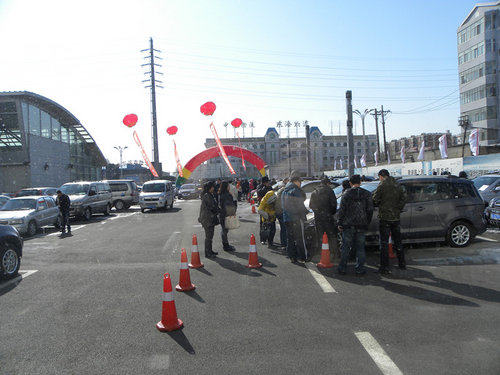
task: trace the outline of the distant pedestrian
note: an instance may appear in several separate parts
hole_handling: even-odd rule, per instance
[[[270,189],[262,199],[260,202],[258,209],[262,223],[260,237],[263,242],[268,244],[268,247],[272,249],[276,248],[274,244],[274,238],[276,231],[276,212],[275,208],[277,197],[274,191]]]
[[[212,242],[214,234],[215,226],[219,224],[218,214],[219,210],[218,204],[214,194],[215,189],[215,185],[213,181],[205,182],[201,198],[200,212],[198,220],[204,229],[205,231],[205,257],[210,258],[214,258],[218,253],[213,251],[212,246]]]
[[[70,216],[69,218],[70,211],[70,207],[71,201],[69,197],[60,190],[56,191],[57,197],[56,202],[59,207],[61,218],[61,236],[64,236],[66,233],[67,228],[67,234],[71,236]]]
[[[399,269],[406,270],[406,265],[404,251],[402,247],[400,229],[400,214],[405,205],[405,194],[401,186],[389,173],[387,169],[381,169],[378,174],[380,183],[373,195],[374,206],[378,206],[378,210],[380,242],[380,265],[378,272],[382,274],[386,274],[390,273],[388,247],[389,237],[391,236],[398,260]]]
[[[281,247],[286,249],[287,241],[286,226],[283,220],[283,211],[281,199],[283,191],[284,191],[285,187],[289,180],[288,178],[285,178],[280,184],[276,193],[277,199],[275,205],[276,216],[280,226],[280,243]]]
[[[290,180],[283,191],[281,200],[283,211],[283,219],[286,225],[287,239],[287,251],[291,262],[295,264],[298,260],[303,261],[310,261],[305,242],[304,229],[304,225],[308,211],[304,204],[306,196],[301,187],[300,175],[293,170],[290,176]]]
[[[350,179],[345,179],[347,180],[342,181],[342,193],[343,193],[347,190],[351,188],[351,186],[349,180]]]
[[[228,230],[225,225],[225,220],[227,216],[233,216],[236,214],[236,210],[234,198],[230,191],[230,185],[226,180],[221,183],[220,189],[218,193],[219,215],[219,219],[221,227],[221,237],[223,246],[223,250],[228,251],[233,251],[236,249],[228,243]]]
[[[464,171],[460,171],[458,177],[461,178],[468,179],[468,176],[466,172]]]
[[[248,200],[248,196],[250,189],[249,181],[246,179],[245,178],[242,182],[241,186],[242,188],[242,194],[244,198],[243,198],[244,200]]]
[[[238,196],[238,192],[236,187],[234,183],[230,180],[229,182],[228,180],[228,185],[230,194],[232,195],[235,208],[235,209],[237,208]]]
[[[334,255],[339,250],[338,237],[337,239],[338,232],[336,222],[334,216],[337,210],[337,199],[331,187],[331,180],[325,176],[321,180],[321,184],[312,192],[309,206],[314,212],[315,225],[318,242],[318,246],[319,250],[321,247],[323,235],[326,231],[328,237],[329,249]]]
[[[347,263],[351,249],[354,249],[356,253],[356,262],[355,271],[357,275],[362,275],[366,273],[364,265],[366,257],[365,252],[365,245],[366,231],[373,215],[373,202],[370,192],[360,187],[361,183],[361,179],[359,175],[353,175],[350,179],[351,188],[342,196],[338,218],[338,227],[342,234],[342,248],[341,259],[338,268],[339,274],[346,274]]]

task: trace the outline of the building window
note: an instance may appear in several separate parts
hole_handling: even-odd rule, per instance
[[[61,141],[65,143],[69,143],[69,139],[68,130],[64,127],[60,127],[61,135]]]
[[[41,111],[41,136],[47,138],[51,138],[51,118],[49,114],[44,111]]]
[[[29,133],[36,136],[40,136],[40,111],[38,107],[31,105],[29,105]]]
[[[52,139],[55,140],[60,141],[61,139],[61,127],[59,121],[54,118],[53,117],[51,122],[52,128]]]

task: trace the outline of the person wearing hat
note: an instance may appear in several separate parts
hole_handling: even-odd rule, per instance
[[[295,264],[298,260],[307,262],[311,260],[306,248],[304,232],[304,225],[308,211],[304,204],[306,195],[301,188],[300,174],[293,170],[290,176],[290,180],[283,191],[281,199],[283,214],[283,219],[285,223],[287,235],[287,252],[291,262]]]
[[[337,210],[337,199],[331,187],[331,181],[327,176],[323,176],[321,180],[321,184],[312,192],[309,205],[314,213],[315,225],[318,242],[318,248],[321,249],[323,234],[327,234],[330,251],[335,254],[339,249],[337,234],[337,227],[334,216]]]

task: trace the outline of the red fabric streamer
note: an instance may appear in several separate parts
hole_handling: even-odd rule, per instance
[[[237,131],[238,140],[241,153],[242,165],[245,171],[246,171],[246,167],[242,149],[240,139],[239,134]]]
[[[145,161],[154,177],[159,177],[157,172],[152,164],[149,159],[144,149],[137,133],[134,130],[133,135],[133,137],[136,143],[140,149],[142,155],[144,160]]]
[[[215,128],[212,121],[211,125],[210,123],[210,128],[213,134],[220,152],[220,153],[227,165],[231,174],[236,174],[236,173],[233,168],[222,145],[219,137]]]
[[[175,158],[177,165],[178,172],[180,177],[183,177],[182,169],[182,165],[181,165],[179,156],[177,150],[175,140],[173,140],[174,146],[174,152]]]

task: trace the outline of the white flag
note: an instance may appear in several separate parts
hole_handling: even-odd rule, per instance
[[[357,160],[355,155],[354,158],[354,167],[357,168],[358,168],[358,165]]]
[[[378,166],[378,151],[376,151],[375,150],[374,155],[375,166]]]
[[[469,143],[471,152],[473,156],[478,156],[479,154],[479,129],[475,129],[470,133],[469,138]]]
[[[341,157],[340,162],[340,169],[343,169],[343,161]]]
[[[334,160],[334,170],[337,170],[337,160]]]
[[[441,158],[445,159],[448,157],[447,150],[447,139],[446,135],[447,134],[443,135],[439,138],[439,149],[441,154]]]
[[[424,155],[425,151],[424,149],[425,145],[425,141],[422,141],[422,142],[417,160],[424,160]]]
[[[403,145],[401,148],[401,158],[403,165],[405,162],[405,148]]]
[[[360,159],[361,168],[362,167],[366,167],[366,157],[364,153]]]
[[[387,153],[387,161],[389,165],[391,163],[390,156],[390,154],[388,150]]]

